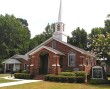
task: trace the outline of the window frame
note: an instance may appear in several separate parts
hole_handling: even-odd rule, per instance
[[[68,67],[76,67],[76,53],[72,52],[68,54]],[[74,62],[70,64],[70,58],[73,58],[72,60]],[[74,56],[75,57],[73,57],[73,56]]]

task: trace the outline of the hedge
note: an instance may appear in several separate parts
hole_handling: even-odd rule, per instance
[[[59,75],[68,76],[74,76],[76,74],[73,72],[62,72],[60,73],[59,74]]]
[[[32,79],[32,75],[31,74],[23,73],[14,73],[14,77],[20,79]]]
[[[98,84],[107,84],[109,82],[107,80],[99,79],[92,79],[88,82],[91,84],[97,85]]]
[[[85,72],[79,71],[81,72],[62,72],[58,75],[57,76],[52,74],[49,74],[45,76],[45,80],[48,81],[60,82],[64,82],[75,83],[73,82],[80,83],[84,83],[85,81],[86,76]]]

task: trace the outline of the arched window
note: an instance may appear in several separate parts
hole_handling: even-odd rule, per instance
[[[56,49],[56,41],[52,41],[52,48]]]
[[[68,56],[68,66],[71,67],[75,67],[76,65],[76,54],[72,52],[73,53],[69,53]]]

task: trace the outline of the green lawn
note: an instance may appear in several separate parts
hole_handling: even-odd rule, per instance
[[[9,74],[0,74],[0,79],[0,83],[13,82],[17,80],[12,80],[1,78],[1,77],[10,76],[12,75]]]
[[[108,80],[110,80],[110,77],[108,77]]]
[[[15,80],[10,80],[8,79],[0,78],[0,83],[12,82],[17,81]]]
[[[0,77],[11,76],[11,74],[0,74]]]
[[[1,87],[0,89],[110,89],[110,85],[92,85],[83,83],[83,84],[69,83],[59,83],[51,82],[47,82],[43,81],[45,82],[40,82],[25,84],[19,85],[7,87]]]

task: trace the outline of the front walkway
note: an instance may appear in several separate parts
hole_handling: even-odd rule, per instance
[[[5,83],[1,83],[0,86],[1,87],[10,86],[22,84],[29,83],[43,81],[41,80],[30,80],[18,79],[14,79],[14,77],[6,76],[8,77],[0,77],[3,78],[11,80],[20,80],[18,81]]]

